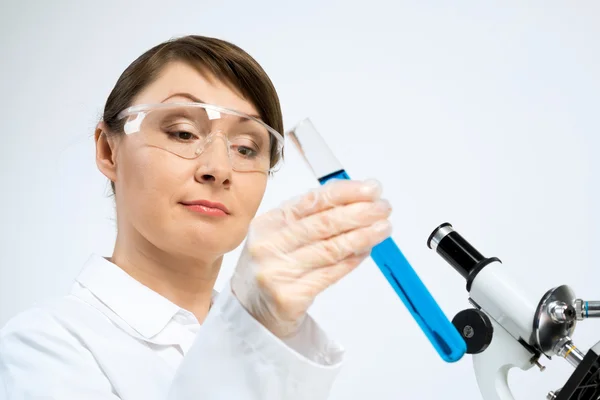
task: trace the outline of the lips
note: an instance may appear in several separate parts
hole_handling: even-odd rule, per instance
[[[188,201],[182,202],[183,205],[194,210],[211,212],[212,211],[219,211],[225,214],[230,214],[230,213],[226,206],[222,204],[217,202],[213,202],[206,200],[196,200],[192,201]]]

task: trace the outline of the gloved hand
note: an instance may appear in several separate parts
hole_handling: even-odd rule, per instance
[[[376,181],[335,180],[329,182],[315,190],[288,202],[282,206],[254,219],[250,227],[246,242],[231,281],[231,287],[234,294],[250,314],[278,337],[283,338],[294,334],[304,319],[308,309],[317,295],[352,271],[369,255],[372,248],[390,236],[391,224],[388,219],[391,212],[390,203],[380,199],[382,186]]]

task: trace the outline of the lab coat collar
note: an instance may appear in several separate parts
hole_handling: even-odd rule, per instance
[[[150,339],[163,330],[174,316],[181,308],[164,297],[145,286],[136,280],[119,267],[100,255],[93,254],[88,260],[76,280],[121,318],[127,324],[146,339]]]

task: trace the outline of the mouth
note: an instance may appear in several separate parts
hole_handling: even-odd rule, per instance
[[[194,200],[196,201],[182,202],[180,203],[189,210],[195,212],[206,215],[215,216],[225,216],[230,214],[229,210],[223,204],[215,202],[211,202],[207,200]]]

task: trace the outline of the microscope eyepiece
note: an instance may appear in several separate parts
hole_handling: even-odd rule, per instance
[[[501,262],[496,258],[486,258],[457,232],[454,229],[450,223],[444,223],[436,228],[429,237],[427,243],[428,247],[436,252],[467,280],[467,290],[470,291],[471,284],[478,272],[490,263],[496,261]]]

